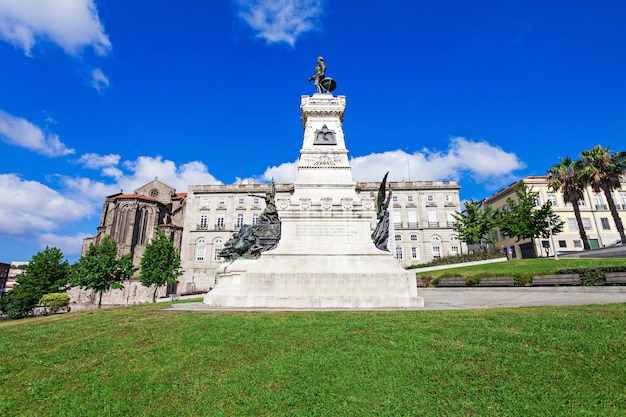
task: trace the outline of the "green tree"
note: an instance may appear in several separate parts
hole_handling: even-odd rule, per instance
[[[583,176],[583,164],[579,161],[573,161],[568,157],[560,159],[560,163],[552,166],[548,171],[548,187],[554,191],[562,191],[564,201],[572,205],[578,228],[579,234],[585,250],[589,250],[590,246],[586,232],[583,223],[578,202],[584,199],[584,190],[586,187],[585,180]]]
[[[507,209],[500,211],[499,220],[500,230],[508,236],[516,237],[518,241],[526,239],[547,238],[561,232],[563,227],[559,217],[553,212],[551,203],[549,201],[540,206],[537,205],[539,193],[534,191],[521,181],[515,188],[517,200],[510,198],[507,199]]]
[[[495,242],[492,234],[496,226],[497,212],[493,210],[491,206],[483,207],[482,202],[472,199],[465,203],[465,211],[452,213],[455,220],[455,227],[459,235],[459,239],[469,245],[475,244],[479,244],[482,250],[486,249],[487,244]]]
[[[147,244],[144,254],[141,260],[140,277],[142,285],[148,287],[154,284],[153,302],[156,302],[156,293],[161,286],[171,283],[178,283],[177,278],[184,273],[180,269],[181,261],[179,252],[174,246],[172,240],[166,236],[160,229],[157,229],[157,236],[151,242]]]
[[[39,301],[45,294],[63,292],[68,289],[68,284],[71,278],[71,267],[59,249],[55,247],[47,247],[33,256],[27,265],[22,268],[24,272],[18,275],[16,280],[17,284],[13,290],[0,299],[0,310],[10,318],[19,318],[27,316],[37,305]]]
[[[102,297],[103,293],[111,289],[123,289],[122,281],[130,278],[136,269],[132,263],[132,259],[130,253],[117,259],[117,243],[108,236],[105,236],[100,245],[90,245],[88,250],[79,260],[76,265],[74,285],[78,286],[96,291],[99,295],[98,308],[101,308]]]
[[[20,287],[28,287],[32,290],[31,292],[41,298],[44,294],[64,292],[69,288],[69,282],[71,278],[71,267],[67,260],[63,260],[64,256],[58,247],[46,247],[44,250],[39,252],[32,257],[28,264],[24,266],[24,272],[18,275],[16,280]]]
[[[605,148],[599,145],[597,145],[591,149],[581,152],[580,157],[584,166],[583,171],[583,176],[585,180],[592,188],[596,192],[603,192],[615,223],[622,243],[626,245],[626,234],[612,195],[613,191],[621,187],[620,179],[626,169],[626,152],[616,152],[612,154],[609,147]]]

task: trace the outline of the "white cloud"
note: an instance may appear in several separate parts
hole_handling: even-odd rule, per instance
[[[83,165],[84,167],[94,169],[104,168],[118,165],[121,157],[117,154],[99,155],[95,153],[86,153],[79,158],[77,162]]]
[[[47,134],[40,128],[24,119],[10,115],[0,110],[0,139],[9,144],[29,149],[46,156],[53,157],[66,155],[75,153],[74,149],[67,148],[59,139],[58,135],[52,134]]]
[[[66,52],[70,54],[76,54],[85,47],[92,47],[97,54],[104,55],[111,49],[111,44],[100,21],[97,9],[93,0],[1,0],[0,5],[0,38],[24,50],[29,57],[33,47],[38,40],[43,39],[59,45]]]
[[[65,257],[73,255],[81,255],[83,239],[93,236],[93,234],[80,233],[74,236],[64,236],[51,233],[45,233],[37,237],[38,245],[43,250],[46,246],[51,247],[55,247],[59,248]]]
[[[284,42],[294,47],[297,38],[305,33],[316,29],[319,25],[317,21],[322,13],[322,0],[234,0],[235,5],[239,8],[238,16],[243,20],[256,32],[256,36],[263,39],[268,43],[277,43]]]
[[[107,76],[103,73],[101,69],[94,69],[91,73],[91,86],[95,89],[100,93],[104,90],[109,87],[109,80]]]
[[[475,181],[483,183],[488,189],[508,184],[515,177],[513,171],[524,168],[524,164],[519,160],[515,154],[507,152],[498,147],[483,141],[472,141],[462,137],[452,138],[448,149],[444,152],[431,151],[426,149],[409,154],[401,150],[378,153],[352,158],[350,162],[355,181],[380,181],[386,172],[389,171],[389,179],[393,181],[408,180],[431,180],[454,179],[458,180],[467,175]],[[277,181],[292,182],[296,179],[297,167],[297,162],[288,162],[277,166],[269,167],[260,178],[264,181],[269,181],[273,176]]]
[[[94,213],[94,208],[87,204],[74,198],[69,198],[39,182],[24,180],[13,174],[0,174],[0,195],[4,196],[0,201],[0,235],[20,235],[25,233],[29,234],[38,231],[51,231],[57,229],[62,223],[69,223],[81,219]]]

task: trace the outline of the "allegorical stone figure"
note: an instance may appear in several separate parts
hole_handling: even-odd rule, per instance
[[[377,203],[377,216],[378,222],[375,229],[372,233],[371,237],[373,242],[378,249],[386,251],[389,251],[387,246],[389,235],[389,214],[388,207],[392,197],[392,191],[390,187],[388,196],[386,192],[386,183],[388,172],[387,172],[384,177],[379,188]]]
[[[325,74],[326,68],[323,57],[317,57],[317,65],[315,69],[315,74],[310,77],[308,81],[313,81],[318,93],[323,93],[322,88],[321,81],[325,78]]]

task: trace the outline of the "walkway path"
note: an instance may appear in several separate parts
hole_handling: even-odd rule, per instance
[[[415,310],[440,310],[490,308],[511,308],[535,306],[554,306],[600,304],[626,303],[626,287],[621,286],[609,287],[526,287],[504,288],[421,288],[417,291],[419,296],[424,297],[426,307]],[[221,309],[211,308],[201,303],[185,303],[183,304],[174,304],[167,310],[183,311],[274,311],[274,309]],[[286,309],[276,309],[285,311]]]

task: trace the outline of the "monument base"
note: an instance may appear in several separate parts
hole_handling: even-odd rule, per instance
[[[424,306],[423,297],[418,297],[415,274],[401,269],[393,258],[384,255],[376,262],[372,262],[371,256],[342,256],[338,257],[320,256],[272,256],[265,252],[259,260],[237,260],[231,263],[222,264],[218,271],[218,282],[215,288],[204,296],[204,303],[211,307],[220,308],[323,309],[391,309],[418,308]],[[297,272],[305,264],[315,264],[314,272]]]

